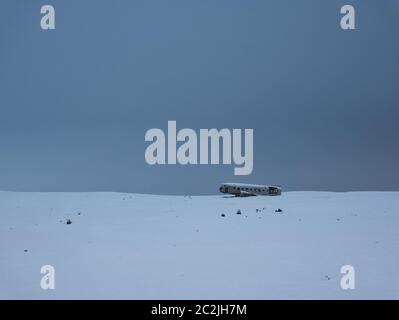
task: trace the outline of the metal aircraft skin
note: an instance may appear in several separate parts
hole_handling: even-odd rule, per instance
[[[222,183],[219,189],[220,193],[235,195],[233,196],[245,197],[249,196],[268,195],[270,196],[281,195],[282,190],[280,186],[276,185],[259,185],[253,184],[231,183]]]

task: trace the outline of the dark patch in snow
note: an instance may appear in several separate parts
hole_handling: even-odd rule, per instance
[[[236,214],[241,215],[241,213],[242,215],[241,210],[238,210],[236,213]]]
[[[225,217],[225,214],[221,214],[221,217]]]
[[[67,219],[65,223],[68,225],[73,223],[72,222],[70,219],[69,219]]]
[[[283,210],[279,208],[274,211],[280,213],[283,212]]]

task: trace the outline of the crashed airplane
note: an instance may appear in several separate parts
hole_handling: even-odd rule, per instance
[[[280,186],[274,185],[258,185],[250,184],[228,183],[223,183],[218,190],[222,193],[234,195],[238,197],[254,196],[261,195],[268,195],[270,196],[281,195],[282,190]]]

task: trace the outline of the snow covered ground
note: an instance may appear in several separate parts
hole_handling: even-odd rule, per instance
[[[111,193],[30,193],[0,192],[0,298],[5,299],[107,299],[313,299],[399,299],[399,192],[359,192],[343,193],[321,192],[287,192],[279,197],[260,197],[234,198],[221,195],[188,197]],[[55,290],[42,290],[40,286],[41,275],[40,268],[44,265],[52,265],[55,269]],[[348,264],[355,268],[355,290],[342,290],[340,268]],[[242,215],[235,214],[240,208]],[[64,223],[69,218],[72,224]]]

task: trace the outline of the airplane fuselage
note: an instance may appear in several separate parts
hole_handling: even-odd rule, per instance
[[[251,184],[229,183],[224,183],[220,186],[219,190],[221,193],[230,194],[237,196],[243,197],[247,196],[268,195],[281,195],[282,190],[280,186],[272,185],[257,185]]]

